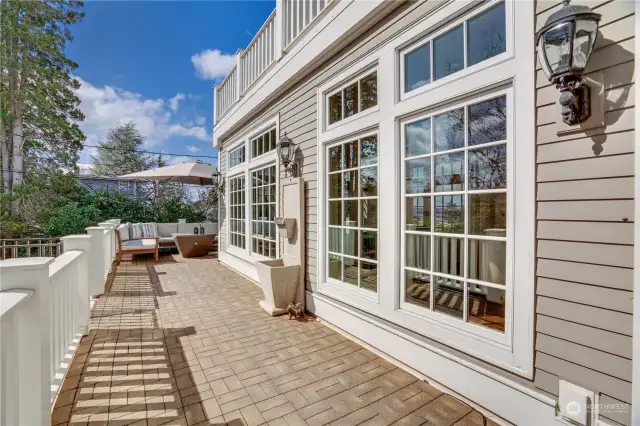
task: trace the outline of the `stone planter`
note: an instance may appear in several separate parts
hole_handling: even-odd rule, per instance
[[[268,313],[273,316],[281,315],[286,313],[288,304],[295,302],[296,295],[299,279],[300,265],[284,265],[283,259],[276,259],[274,260],[260,261],[254,262],[257,272],[266,300],[260,301],[260,306]]]

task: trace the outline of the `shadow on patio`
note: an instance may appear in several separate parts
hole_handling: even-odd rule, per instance
[[[121,262],[108,280],[105,295],[98,299],[92,311],[91,333],[82,340],[63,385],[53,412],[53,425],[197,425],[268,426],[386,424],[429,424],[467,426],[483,426],[482,416],[468,406],[421,381],[317,321],[290,321],[285,317],[271,318],[257,306],[263,295],[260,289],[247,279],[222,265],[214,258],[188,259],[172,255],[162,257],[159,263],[142,259]]]

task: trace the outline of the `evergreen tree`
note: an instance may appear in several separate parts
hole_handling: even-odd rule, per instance
[[[155,162],[148,159],[144,153],[140,152],[145,139],[137,129],[134,123],[130,121],[126,123],[116,125],[107,132],[106,140],[102,142],[97,150],[97,156],[93,156],[92,159],[94,166],[92,170],[93,174],[100,176],[117,177],[125,174],[133,173],[145,170],[153,166]],[[158,160],[163,161],[160,157]]]

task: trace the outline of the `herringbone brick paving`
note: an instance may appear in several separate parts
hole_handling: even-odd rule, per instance
[[[63,385],[52,416],[53,425],[226,425],[239,426],[404,425],[436,425],[479,426],[484,425],[482,415],[456,399],[439,391],[311,318],[301,321],[289,321],[287,317],[272,318],[258,307],[263,293],[255,284],[210,258],[186,259],[177,256],[163,256],[158,264],[148,260],[122,261],[108,281],[106,291],[93,308],[90,333],[82,340]]]

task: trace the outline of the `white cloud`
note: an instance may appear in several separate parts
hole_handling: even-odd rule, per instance
[[[197,117],[195,121],[196,123],[197,124],[201,126],[205,124],[207,118],[200,116],[198,117]]]
[[[191,60],[196,70],[196,73],[200,78],[212,80],[220,79],[226,76],[236,63],[236,54],[226,54],[217,49],[213,50],[206,50],[192,56]]]
[[[167,158],[167,163],[170,165],[193,161],[195,160],[190,157],[186,156],[169,156],[169,158]]]
[[[189,145],[188,144],[187,149],[190,153],[196,153],[200,151],[202,149],[198,147],[193,145]]]
[[[179,102],[185,99],[186,97],[183,93],[179,93],[174,96],[174,97],[169,99],[169,105],[170,107],[173,112],[177,112],[179,106]]]
[[[77,77],[82,86],[75,92],[81,101],[80,108],[85,115],[85,120],[79,124],[86,136],[86,145],[98,145],[104,138],[110,128],[117,124],[133,121],[140,132],[146,139],[145,145],[147,149],[159,144],[174,136],[186,136],[205,142],[209,142],[211,138],[204,126],[191,124],[186,118],[182,121],[173,118],[171,101],[181,94],[167,101],[160,99],[146,99],[140,94],[109,86],[97,87]],[[89,158],[88,147],[83,156],[83,160]]]

